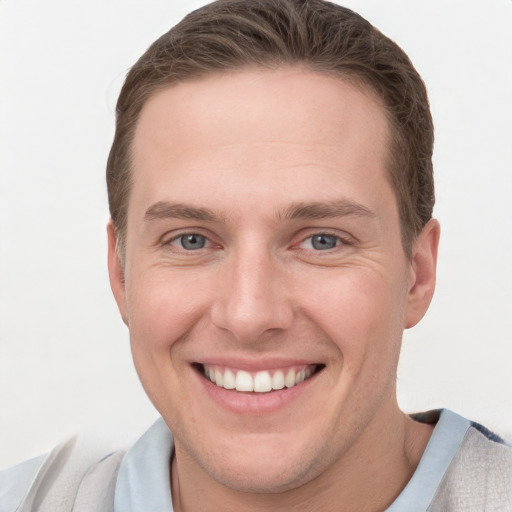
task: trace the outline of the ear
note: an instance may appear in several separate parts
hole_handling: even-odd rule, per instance
[[[117,239],[116,230],[112,220],[110,220],[107,225],[108,249],[108,264],[109,278],[112,291],[120,312],[122,318],[125,324],[128,325],[128,318],[127,311],[124,273],[124,269],[116,248]]]
[[[440,226],[437,220],[431,219],[425,226],[420,234],[413,244],[412,251],[412,256],[410,264],[411,268],[411,274],[405,319],[405,328],[410,328],[417,324],[424,316],[430,304],[435,289],[436,279],[437,254],[440,235]]]

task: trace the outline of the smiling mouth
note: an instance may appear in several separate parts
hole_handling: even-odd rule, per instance
[[[324,365],[317,364],[309,365],[301,365],[279,369],[266,370],[254,372],[214,365],[201,364],[197,365],[198,369],[203,376],[218,387],[228,390],[243,392],[266,393],[296,386],[309,379],[323,369]]]

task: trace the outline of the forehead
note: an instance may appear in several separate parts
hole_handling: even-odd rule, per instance
[[[372,130],[371,136],[387,134],[388,126],[385,111],[369,86],[353,83],[343,78],[294,67],[272,70],[251,68],[209,75],[205,78],[182,82],[154,93],[146,102],[139,117],[136,129],[135,142],[146,134],[156,136],[158,132],[186,136],[191,128],[195,137],[203,135],[206,143],[209,135],[215,137],[215,143],[233,143],[234,134],[228,129],[236,122],[240,138],[262,139],[273,134],[283,138],[296,138],[300,134],[310,142],[322,143],[325,135],[329,134],[329,128],[336,130],[341,123],[344,129],[351,128],[354,134],[363,124],[367,131],[369,120],[376,130]],[[265,132],[254,133],[252,123],[265,121]],[[295,129],[291,130],[291,124],[295,124]],[[214,133],[211,128],[218,128]]]
[[[377,177],[383,181],[388,155],[389,127],[384,109],[369,91],[339,78],[296,68],[286,68],[275,70],[250,69],[213,75],[199,80],[181,83],[158,92],[149,99],[142,110],[136,129],[132,150],[134,169],[134,188],[132,192],[145,202],[176,198],[156,197],[168,194],[180,195],[194,182],[198,194],[219,196],[219,189],[232,183],[239,193],[241,187],[254,192],[259,186],[269,188],[269,184],[278,183],[285,187],[291,201],[309,200],[312,189],[321,189],[334,200],[355,186],[369,185]],[[378,195],[380,187],[369,187],[368,191]]]

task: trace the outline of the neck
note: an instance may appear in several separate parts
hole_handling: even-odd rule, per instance
[[[200,471],[192,470],[187,454],[177,448],[172,467],[172,484],[173,504],[176,512],[212,512],[220,510],[231,512],[242,510],[249,512],[261,512],[270,510],[282,512],[294,511],[313,512],[320,510],[327,512],[370,512],[386,509],[398,496],[412,476],[428,443],[433,427],[416,422],[401,412],[396,404],[393,413],[384,424],[375,418],[348,451],[327,470],[299,487],[280,493],[264,494],[242,492],[225,487],[206,476]]]

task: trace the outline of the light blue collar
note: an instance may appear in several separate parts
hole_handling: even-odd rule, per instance
[[[468,420],[447,409],[443,409],[428,444],[417,468],[411,479],[401,493],[386,512],[409,512],[413,510],[417,512],[423,512],[427,510],[437,490],[442,479],[459,448],[471,424]]]
[[[172,436],[164,420],[160,417],[126,454],[120,466],[115,491],[114,512],[173,512],[170,488],[170,462],[174,444]]]

